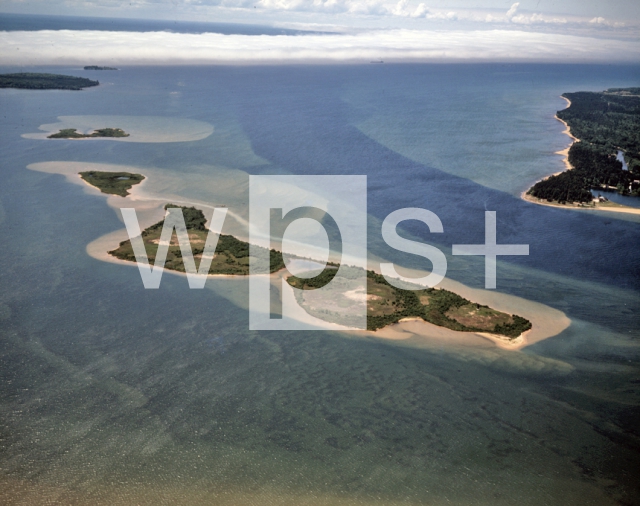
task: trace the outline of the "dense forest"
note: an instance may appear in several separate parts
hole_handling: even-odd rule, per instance
[[[40,73],[16,73],[12,74],[0,74],[0,88],[38,89],[39,90],[51,89],[72,90],[80,90],[87,87],[98,86],[99,82],[85,78],[63,75]]]
[[[571,106],[557,113],[557,117],[566,122],[574,136],[581,139],[570,147],[568,160],[574,169],[548,178],[535,184],[527,193],[535,197],[561,203],[582,202],[591,202],[593,198],[590,189],[614,190],[622,194],[638,196],[640,192],[640,88],[613,88],[603,92],[585,92],[567,93],[562,96],[571,101]],[[623,164],[616,158],[618,150],[623,151],[628,170],[623,169]]]
[[[126,172],[113,172],[91,171],[79,172],[79,174],[83,180],[101,190],[102,193],[117,195],[124,197],[129,196],[129,191],[134,185],[138,184],[146,178],[143,175]]]

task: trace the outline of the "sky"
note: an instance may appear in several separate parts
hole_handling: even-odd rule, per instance
[[[640,0],[597,1],[593,0],[424,0],[67,0],[0,0],[0,13],[112,17],[256,24],[328,32],[323,34],[268,36],[197,34],[112,32],[107,43],[104,32],[74,32],[54,31],[0,32],[0,64],[80,63],[92,55],[105,63],[178,63],[344,61],[348,62],[384,59],[390,61],[502,61],[619,62],[640,63]]]

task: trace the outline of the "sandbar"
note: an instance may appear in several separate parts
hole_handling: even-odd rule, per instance
[[[115,126],[127,132],[130,136],[124,137],[94,137],[74,139],[84,141],[100,141],[159,143],[197,141],[210,136],[214,130],[214,126],[206,122],[192,119],[155,116],[88,115],[83,116],[58,116],[58,123],[44,124],[39,127],[42,132],[22,134],[23,138],[53,141],[47,137],[65,129],[76,129],[78,133],[89,134],[96,130]]]
[[[570,325],[571,321],[563,312],[540,303],[496,291],[472,288],[458,282],[446,278],[437,286],[451,291],[475,303],[485,305],[502,312],[519,315],[531,321],[533,328],[514,339],[487,333],[461,332],[440,327],[417,318],[405,320],[375,331],[357,330],[334,324],[334,330],[363,337],[370,337],[394,340],[408,340],[412,338],[433,340],[437,342],[478,346],[490,344],[505,350],[515,351],[560,333]],[[103,197],[114,210],[123,207],[134,207],[142,230],[163,219],[165,215],[164,205],[168,202],[191,205],[202,210],[208,219],[216,206],[176,199],[174,195],[163,196],[146,192],[150,179],[142,168],[129,166],[94,163],[57,161],[36,163],[27,166],[30,170],[63,175],[74,184],[81,185],[89,193]],[[81,179],[78,173],[87,170],[140,173],[146,178],[139,184],[132,187],[127,197],[108,195]],[[122,228],[100,237],[87,245],[86,250],[89,255],[97,260],[135,267],[134,263],[111,256],[107,252],[118,247],[121,241],[129,240],[126,229]],[[228,216],[235,219],[235,230],[244,229],[248,223],[229,209]],[[304,323],[313,325],[315,319],[301,309],[294,317]],[[246,282],[246,276],[221,275],[209,275],[213,278],[230,278]],[[424,271],[405,269],[408,276],[417,278],[426,275]],[[185,273],[166,269],[166,273],[186,277]],[[232,234],[242,240],[247,241],[246,234]],[[370,259],[370,264],[377,264],[384,259]],[[282,277],[284,271],[272,275],[276,279]]]

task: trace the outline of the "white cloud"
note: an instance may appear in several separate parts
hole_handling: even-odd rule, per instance
[[[511,19],[516,13],[520,4],[518,3],[520,2],[515,2],[517,3],[514,3],[508,11],[507,10],[506,17],[509,19]]]
[[[250,0],[201,0],[197,3],[201,5],[232,8],[239,9],[258,9],[270,11],[310,12],[332,14],[347,13],[380,15],[394,13],[395,7],[394,5],[385,0],[258,0],[254,1]],[[400,4],[404,1],[406,5],[407,0],[400,0]]]
[[[512,17],[511,20],[512,23],[523,24],[527,25],[532,24],[567,24],[568,22],[566,18],[550,17],[544,16],[538,13],[531,14],[526,14],[528,15],[520,14]]]
[[[267,63],[319,61],[330,62],[350,61],[365,62],[382,59],[386,61],[524,61],[591,62],[640,61],[640,46],[633,40],[628,41],[513,30],[444,31],[399,29],[370,31],[355,34],[252,36],[247,35],[187,34],[159,32],[51,31],[19,32],[0,32],[0,64],[11,65],[76,64],[98,61],[105,64],[169,64],[192,63],[199,64],[222,63]]]
[[[624,26],[624,24],[620,22],[616,22],[610,21],[605,18],[601,17],[595,17],[588,22],[591,24],[605,26],[613,27],[617,27]]]
[[[429,11],[424,3],[420,3],[416,8],[414,12],[410,16],[416,18],[422,17],[428,14],[430,12]]]
[[[442,11],[438,12],[431,12],[426,15],[427,19],[442,20],[448,20],[452,21],[457,20],[459,16],[457,12],[449,11],[447,12]]]

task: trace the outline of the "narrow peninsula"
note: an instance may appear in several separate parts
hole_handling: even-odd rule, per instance
[[[313,278],[286,277],[287,283],[303,292],[296,292],[297,302],[311,315],[349,326],[349,307],[359,295],[367,300],[367,330],[374,331],[409,318],[418,319],[453,330],[467,332],[484,332],[498,335],[513,340],[532,327],[530,321],[517,315],[502,313],[487,306],[476,304],[448,290],[429,288],[416,290],[400,289],[389,284],[384,277],[371,270],[367,270],[367,283],[360,294],[338,289],[328,296],[315,289],[325,285],[334,277],[338,264],[329,264],[334,269],[324,269],[320,275]],[[250,245],[230,235],[221,234],[208,275],[249,275]],[[208,233],[205,216],[199,209],[168,204],[164,208],[175,207],[182,209],[196,266],[200,262]],[[149,227],[141,233],[150,264],[155,262],[164,220]],[[185,269],[177,236],[174,231],[169,246],[164,268],[184,273]],[[117,258],[132,262],[136,261],[130,239],[120,243],[119,247],[107,253]],[[273,249],[269,251],[270,262],[269,269],[272,274],[285,268],[281,252]]]
[[[128,190],[146,178],[140,174],[124,172],[111,172],[89,171],[79,173],[80,177],[89,184],[101,190],[102,193],[110,194],[125,197],[129,194]]]
[[[64,75],[41,73],[14,73],[12,74],[0,74],[0,88],[12,88],[38,90],[81,90],[88,87],[98,86],[100,81],[94,81],[86,78]]]
[[[568,161],[570,169],[537,182],[526,194],[527,199],[535,202],[561,205],[588,206],[610,205],[605,197],[595,197],[591,190],[614,191],[623,195],[640,196],[640,88],[612,88],[602,92],[586,92],[566,93],[561,96],[571,104],[565,109],[557,112],[556,117],[567,125],[571,135],[577,139],[568,150]]]
[[[129,137],[130,134],[119,128],[110,128],[98,129],[90,134],[82,134],[77,132],[77,129],[71,128],[67,129],[63,129],[56,133],[47,136],[47,138],[54,139],[75,139],[98,138],[114,138]]]

